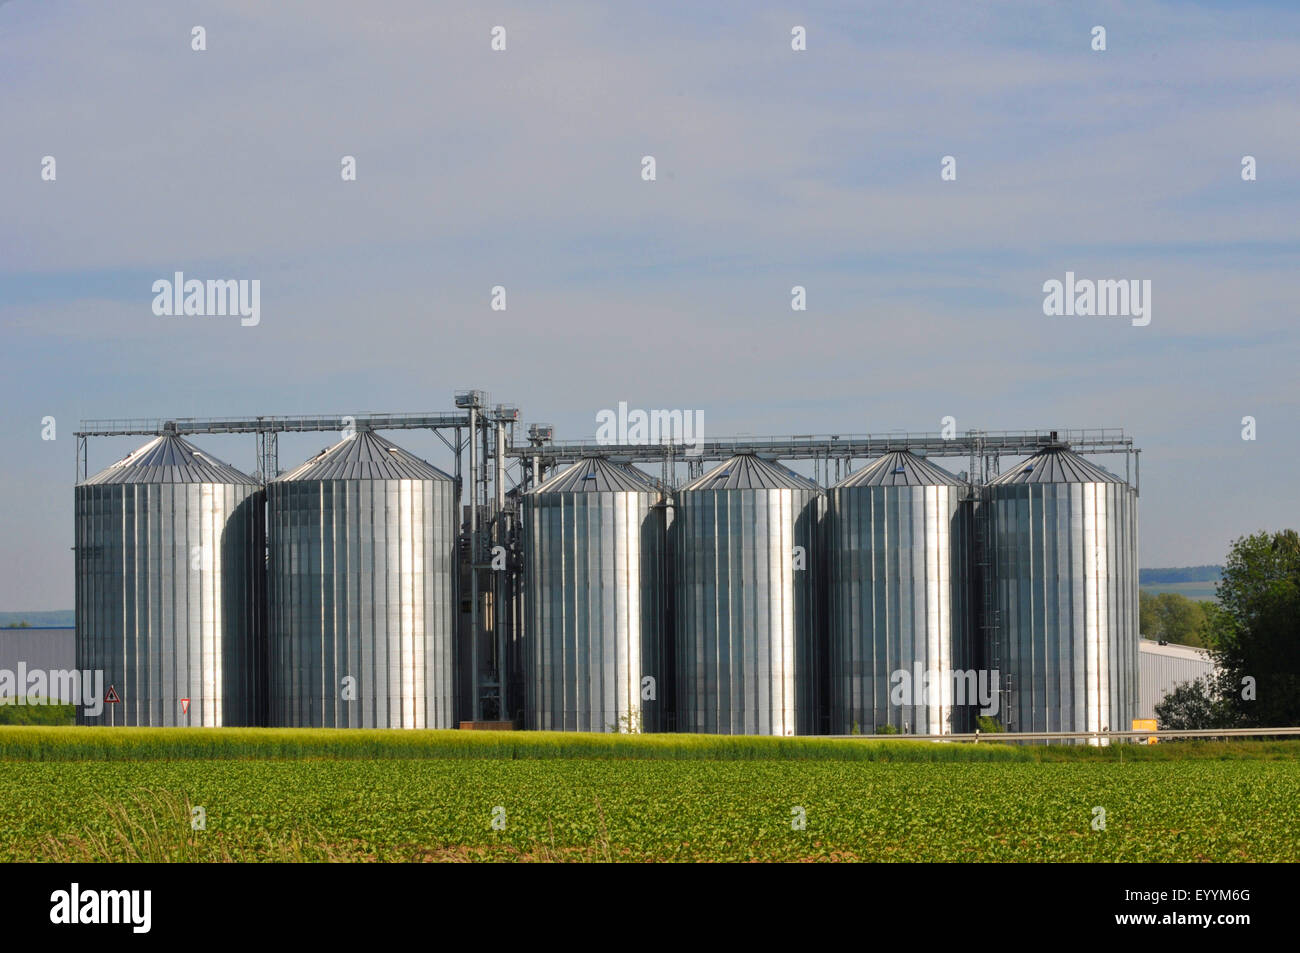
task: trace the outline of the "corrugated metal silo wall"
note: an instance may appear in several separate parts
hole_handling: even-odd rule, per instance
[[[686,732],[785,735],[817,732],[822,658],[819,622],[820,522],[825,496],[813,489],[762,489],[687,490],[678,493],[672,534],[675,566],[675,647],[677,678],[677,730]],[[806,569],[795,570],[794,547],[803,546]]]
[[[961,697],[955,692],[954,671],[970,672],[976,669],[969,601],[968,558],[970,507],[962,504],[962,487],[931,484],[927,486],[853,486],[832,488],[826,517],[827,573],[831,733],[844,734],[855,730],[870,734],[885,723],[910,732],[937,734],[970,730],[974,695],[965,679],[960,683]],[[903,679],[893,680],[897,672],[906,672],[912,697],[897,705],[891,697]],[[917,672],[933,680],[930,695],[923,695]]]
[[[672,685],[665,662],[667,559],[664,507],[656,508],[657,494],[636,491],[533,493],[524,498],[525,617],[523,643],[525,674],[525,726],[530,729],[596,731],[626,730],[663,731],[664,700]],[[642,678],[653,677],[653,701],[642,698]]]
[[[1127,485],[1116,483],[1030,483],[992,486],[985,510],[990,517],[995,564],[998,648],[988,648],[990,657],[1000,657],[1003,678],[1010,677],[1010,699],[1002,721],[1014,731],[1083,731],[1128,729],[1138,707],[1137,522],[1136,494]]]
[[[454,726],[455,484],[448,480],[288,480],[268,485],[270,550],[269,573],[271,724],[286,726],[388,728],[449,728]]]
[[[78,486],[75,490],[76,667],[100,671],[122,700],[93,719],[78,710],[78,723],[154,726],[240,726],[260,724],[264,715],[264,497],[260,486],[193,483],[128,483]],[[190,699],[188,712],[181,710],[184,697]]]

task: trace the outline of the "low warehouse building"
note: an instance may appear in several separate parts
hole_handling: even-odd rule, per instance
[[[1205,650],[1183,645],[1164,643],[1144,639],[1140,640],[1140,662],[1139,719],[1155,719],[1155,706],[1180,685],[1213,673],[1216,667]]]
[[[12,693],[14,697],[26,695],[26,685],[17,685],[17,674],[21,669],[28,672],[39,670],[43,672],[68,671],[75,668],[75,630],[70,627],[20,627],[0,629],[0,671],[9,674],[0,678],[13,678]],[[77,700],[63,697],[56,682],[46,682],[53,699],[61,703],[70,703]],[[6,692],[0,699],[1,704],[12,700]]]

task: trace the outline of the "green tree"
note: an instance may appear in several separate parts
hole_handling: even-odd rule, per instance
[[[1156,609],[1156,597],[1152,594],[1140,589],[1139,594],[1139,628],[1141,637],[1154,641],[1158,641],[1164,638],[1163,634],[1162,621],[1158,616]]]
[[[1300,536],[1293,529],[1272,533],[1263,532],[1238,539],[1232,546],[1217,591],[1217,604],[1206,605],[1208,640],[1220,672],[1220,696],[1248,726],[1300,725]]]
[[[1176,593],[1165,593],[1155,594],[1139,592],[1140,630],[1143,637],[1156,641],[1164,640],[1173,643],[1198,647],[1206,647],[1207,614],[1205,604]]]
[[[1179,685],[1154,707],[1160,730],[1201,730],[1234,727],[1239,726],[1241,719],[1222,695],[1216,680],[1206,677],[1201,677],[1192,682]]]

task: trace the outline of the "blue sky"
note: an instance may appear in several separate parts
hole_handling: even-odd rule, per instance
[[[1144,566],[1217,562],[1238,534],[1297,525],[1297,256],[1300,232],[1300,12],[1286,3],[536,4],[118,2],[9,2],[0,6],[0,320],[4,345],[0,609],[70,607],[74,433],[79,418],[445,410],[456,387],[479,386],[574,439],[593,436],[597,410],[618,405],[704,409],[706,434],[931,431],[949,414],[961,429],[1125,427],[1142,446],[1141,561]],[[1044,317],[1041,284],[1070,270],[1082,277],[1151,279],[1154,319],[1143,329],[1116,318]],[[237,319],[153,316],[151,283],[178,270],[197,278],[259,278],[262,324],[243,329]],[[251,471],[252,439],[204,441],[206,448]],[[291,465],[331,441],[325,435],[285,442],[281,462]],[[131,449],[133,440],[92,444],[96,470]],[[790,287],[808,288],[808,312],[790,311]],[[400,441],[442,463],[431,437]],[[508,51],[490,52],[489,29],[507,27]],[[490,288],[507,286],[508,311],[489,310]],[[808,28],[808,51],[790,51],[792,25]],[[640,157],[656,156],[658,181],[640,181]],[[357,182],[340,181],[341,156],[357,157]],[[957,181],[939,180],[941,156],[957,157]],[[1258,181],[1241,181],[1241,156],[1256,156]],[[1107,52],[1089,49],[1093,25],[1107,27]],[[1239,439],[1244,415],[1258,418],[1258,440]],[[193,25],[207,29],[207,51],[189,49]],[[40,181],[44,155],[56,157],[58,180]],[[57,418],[58,440],[40,440],[44,416]]]

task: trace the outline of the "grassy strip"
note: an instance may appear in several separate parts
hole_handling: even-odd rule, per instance
[[[300,759],[482,759],[511,760],[526,759],[783,760],[886,761],[919,762],[956,761],[1031,761],[1029,753],[1006,746],[981,744],[977,748],[921,742],[835,741],[827,739],[666,734],[658,735],[596,734],[548,732],[431,731],[328,729],[210,728],[0,727],[0,761],[98,761]]]
[[[1103,748],[1076,745],[1026,746],[842,739],[667,734],[647,735],[522,732],[235,728],[128,728],[0,726],[0,761],[98,761],[312,759],[348,760],[433,759],[624,759],[746,761],[777,760],[899,762],[1113,761],[1124,760],[1243,759],[1300,760],[1300,740],[1277,741],[1185,742],[1152,746],[1120,745]]]
[[[1124,744],[1105,747],[1051,745],[1034,747],[1035,759],[1042,762],[1110,762],[1125,761],[1160,762],[1194,760],[1300,760],[1300,739],[1260,740],[1247,738],[1222,741],[1195,739],[1164,741],[1155,745]]]

